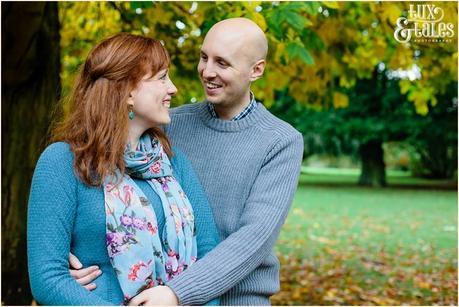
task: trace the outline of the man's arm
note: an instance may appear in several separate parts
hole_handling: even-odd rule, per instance
[[[69,253],[69,272],[72,277],[82,286],[88,290],[93,290],[97,287],[95,283],[92,282],[100,275],[103,274],[99,267],[95,265],[87,267],[88,268],[83,268],[83,266],[77,257],[71,253]]]
[[[265,159],[263,167],[253,185],[246,203],[240,222],[240,227],[203,258],[171,281],[168,285],[177,296],[181,305],[197,305],[202,304],[226,292],[238,283],[251,272],[258,267],[271,251],[286,217],[296,189],[298,180],[303,151],[303,140],[301,134],[297,133],[288,139],[283,139],[277,142]]]

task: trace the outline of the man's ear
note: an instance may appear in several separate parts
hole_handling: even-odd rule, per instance
[[[256,62],[252,68],[251,76],[250,77],[250,81],[254,81],[262,77],[263,75],[266,63],[267,62],[263,59],[261,59]]]

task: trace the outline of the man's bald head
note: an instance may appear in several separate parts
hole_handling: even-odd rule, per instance
[[[268,48],[267,38],[261,28],[255,23],[249,19],[245,18],[229,18],[221,21],[215,24],[208,32],[205,39],[213,37],[225,37],[234,44],[238,43],[244,46],[245,53],[253,62],[266,59]]]
[[[219,22],[213,26],[205,36],[201,50],[200,60],[197,68],[208,101],[215,106],[215,110],[221,118],[229,119],[235,116],[245,108],[251,101],[250,88],[252,82],[262,77],[264,72],[268,47],[266,38],[262,30],[251,20],[244,18],[231,18]]]

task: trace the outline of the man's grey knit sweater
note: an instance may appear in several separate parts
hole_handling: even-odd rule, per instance
[[[208,196],[222,242],[204,257],[174,279],[169,284],[178,297],[181,305],[195,305],[202,304],[222,294],[221,305],[270,305],[269,297],[279,290],[279,262],[273,251],[273,247],[287,215],[297,185],[303,150],[303,142],[302,135],[287,123],[275,117],[260,103],[249,115],[239,121],[225,121],[211,116],[205,103],[181,106],[171,111],[172,123],[165,129],[173,144],[184,151],[190,160]]]

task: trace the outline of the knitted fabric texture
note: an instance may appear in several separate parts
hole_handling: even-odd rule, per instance
[[[303,153],[303,142],[302,135],[288,124],[272,115],[260,102],[247,117],[236,121],[226,121],[212,117],[205,102],[180,107],[172,110],[172,122],[165,128],[174,146],[179,146],[190,160],[208,196],[222,242],[207,255],[169,283],[182,305],[198,305],[222,294],[221,305],[270,305],[269,297],[279,290],[279,262],[273,251],[273,247],[289,210],[297,185]]]
[[[40,304],[47,305],[119,305],[123,300],[123,295],[113,267],[110,263],[105,241],[106,233],[103,187],[90,187],[81,182],[75,174],[73,166],[73,155],[68,144],[60,142],[52,144],[42,153],[34,172],[29,200],[27,228],[29,276],[33,295]],[[202,257],[218,244],[218,235],[208,201],[188,160],[177,148],[173,148],[175,155],[171,160],[176,177],[193,206],[197,233],[198,259]],[[69,252],[75,254],[85,267],[97,264],[103,273],[94,282],[98,285],[95,290],[89,291],[79,285],[69,273],[69,266],[68,262]],[[159,232],[164,228],[165,220],[160,199],[146,181],[134,179],[135,183],[144,193],[152,205],[157,217]],[[217,300],[208,304],[219,304]]]

